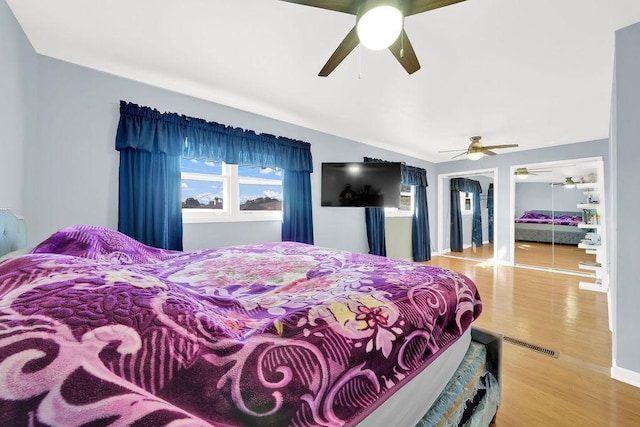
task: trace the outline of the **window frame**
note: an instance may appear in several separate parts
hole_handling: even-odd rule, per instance
[[[222,163],[221,175],[187,172],[181,172],[181,180],[214,181],[223,182],[223,209],[191,208],[182,208],[182,224],[195,223],[250,222],[255,221],[282,221],[282,210],[270,210],[250,211],[240,210],[240,184],[267,185],[273,186],[278,185],[282,188],[282,180],[278,181],[272,179],[245,177],[239,176],[238,165]]]
[[[470,192],[468,192],[460,191],[460,210],[462,215],[473,215],[474,197],[474,193]],[[470,200],[469,206],[470,205],[469,209],[465,209],[466,203],[466,199]]]
[[[411,210],[401,210],[398,208],[393,208],[385,207],[384,210],[385,217],[394,218],[413,217],[415,212],[415,185],[403,184],[409,186],[410,190],[409,192],[403,191],[400,192],[401,197],[407,195],[411,197]]]

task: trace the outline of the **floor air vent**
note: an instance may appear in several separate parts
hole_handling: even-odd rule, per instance
[[[527,348],[542,354],[555,358],[559,358],[559,352],[543,347],[536,345],[514,338],[506,336],[503,336],[503,341],[516,345]]]

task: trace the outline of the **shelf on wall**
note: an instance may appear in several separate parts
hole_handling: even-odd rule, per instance
[[[578,228],[589,229],[599,229],[601,225],[599,224],[592,224],[582,223],[578,223],[577,226]]]
[[[580,261],[578,264],[579,268],[592,271],[599,271],[602,269],[602,265],[600,263],[596,262]]]
[[[576,183],[576,188],[579,189],[591,189],[596,190],[599,188],[599,184],[596,182],[592,182],[590,183]]]
[[[579,204],[578,203],[577,208],[582,209],[597,209],[601,206],[600,205],[599,203],[586,203],[584,204]]]
[[[583,290],[595,291],[600,292],[607,292],[607,290],[603,285],[601,280],[599,279],[598,279],[594,282],[587,282],[581,281],[579,284],[579,288]]]
[[[593,245],[581,243],[579,245],[578,243],[578,248],[583,249],[589,254],[597,254],[600,249],[601,249],[601,245]]]

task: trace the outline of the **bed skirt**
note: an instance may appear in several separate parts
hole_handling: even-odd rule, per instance
[[[488,426],[494,421],[501,398],[500,369],[501,337],[482,330],[474,330],[473,339],[462,362],[454,375],[433,405],[416,426],[422,427],[441,426],[462,426],[473,427]]]

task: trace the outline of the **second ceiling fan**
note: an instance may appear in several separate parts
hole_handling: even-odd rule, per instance
[[[407,72],[411,74],[420,69],[419,61],[404,29],[404,18],[409,16],[461,2],[466,0],[321,0],[281,0],[288,2],[351,14],[356,16],[356,24],[339,45],[321,70],[319,76],[326,77],[338,66],[359,43],[373,50],[388,48]]]
[[[469,160],[477,160],[481,158],[486,155],[493,156],[498,154],[490,150],[498,149],[511,148],[518,147],[518,144],[508,144],[500,145],[484,146],[481,141],[481,136],[474,136],[470,138],[471,142],[468,148],[464,149],[450,150],[440,151],[440,153],[460,151],[463,152],[453,157],[453,159],[466,155]]]

